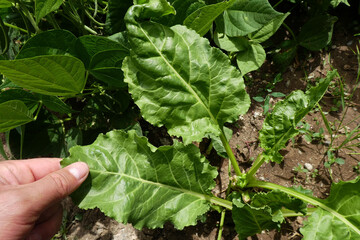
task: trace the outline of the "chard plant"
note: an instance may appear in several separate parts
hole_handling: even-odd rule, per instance
[[[132,223],[137,229],[162,227],[165,222],[171,222],[178,230],[194,224],[209,211],[215,209],[221,213],[218,239],[220,239],[226,213],[230,211],[239,238],[243,239],[265,230],[279,229],[287,216],[310,216],[301,231],[305,239],[360,239],[360,183],[357,178],[353,181],[333,183],[328,199],[316,198],[303,189],[283,186],[257,179],[256,172],[266,162],[282,163],[283,156],[278,152],[285,147],[288,141],[299,133],[298,124],[311,109],[321,100],[336,72],[329,72],[328,76],[304,93],[298,89],[276,104],[266,117],[259,138],[263,149],[247,172],[241,169],[229,143],[231,135],[224,124],[238,121],[239,115],[247,113],[251,100],[246,92],[242,75],[260,65],[259,59],[264,59],[261,44],[277,30],[288,14],[279,13],[265,0],[240,1],[233,0],[210,4],[201,1],[187,2],[182,6],[180,1],[150,0],[136,0],[125,13],[116,12],[113,1],[108,2],[112,13],[105,16],[107,24],[103,26],[96,11],[102,12],[107,7],[81,9],[72,1],[50,7],[49,1],[35,1],[34,16],[28,11],[29,3],[8,0],[0,2],[5,5],[18,7],[32,25],[35,33],[15,55],[8,49],[17,50],[8,41],[2,42],[1,49],[5,54],[0,63],[0,71],[4,76],[0,96],[0,133],[16,128],[20,134],[21,152],[26,138],[24,127],[39,121],[46,126],[48,136],[54,136],[54,143],[63,142],[65,146],[58,150],[55,145],[50,148],[56,156],[67,156],[68,149],[71,154],[62,161],[63,167],[80,160],[86,162],[90,168],[90,176],[72,196],[74,202],[84,209],[91,209],[97,207],[107,215],[122,223]],[[212,193],[218,172],[200,152],[193,142],[200,142],[204,138],[211,138],[216,152],[228,159],[232,169],[225,198],[219,198]],[[138,128],[120,124],[124,115],[131,124],[138,116],[130,105],[131,100],[135,103],[144,119],[155,126],[165,126],[169,134],[175,137],[173,144],[157,147],[151,144]],[[45,17],[48,23],[57,27],[53,15],[55,11],[76,26],[80,35],[60,29],[41,32]],[[110,124],[109,128],[116,129],[100,135],[90,146],[73,146],[83,142],[80,131],[92,130],[100,121],[102,125]],[[85,31],[93,33],[95,29],[117,33],[108,37],[80,34]],[[226,54],[203,37],[209,31],[213,33],[215,44],[231,54]],[[0,22],[3,32],[9,31],[13,24]],[[114,24],[115,16],[124,16],[123,22]],[[237,50],[240,42],[245,44],[246,53]],[[67,128],[67,122],[78,124],[78,128]],[[84,112],[78,113],[77,105],[81,105]],[[236,55],[236,67],[231,61]],[[31,26],[28,30],[21,29],[31,35]],[[218,27],[213,31],[214,21]],[[91,15],[85,13],[92,9]],[[78,11],[85,11],[83,16]]]

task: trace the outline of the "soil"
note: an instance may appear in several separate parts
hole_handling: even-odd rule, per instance
[[[310,190],[318,197],[325,198],[329,195],[331,183],[334,182],[350,180],[356,178],[359,174],[354,167],[360,162],[360,155],[349,155],[349,150],[342,148],[335,154],[346,161],[343,165],[335,164],[331,166],[331,171],[323,166],[327,159],[326,152],[329,146],[330,137],[324,125],[319,111],[313,111],[303,120],[311,125],[311,131],[318,132],[321,127],[326,130],[322,139],[308,143],[302,134],[294,138],[282,152],[284,160],[281,164],[267,163],[260,168],[257,174],[257,178],[286,186],[298,185]],[[65,199],[64,204],[66,215],[62,237],[57,238],[92,240],[98,239],[131,240],[212,240],[217,239],[218,225],[220,216],[216,211],[208,213],[206,222],[177,231],[171,224],[165,224],[164,229],[147,229],[139,230],[135,229],[129,224],[121,224],[107,217],[97,209],[85,211],[78,208],[72,204],[70,199]],[[358,70],[358,61],[354,52],[360,40],[348,32],[340,22],[335,28],[331,47],[326,51],[312,53],[306,60],[297,59],[283,75],[283,80],[274,86],[273,92],[280,92],[287,94],[294,90],[306,90],[307,84],[312,83],[318,78],[324,78],[330,69],[337,69],[346,84],[345,88],[348,93],[354,89]],[[230,144],[239,162],[241,168],[246,170],[251,166],[252,162],[262,150],[259,144],[258,135],[265,117],[263,113],[262,103],[253,101],[250,110],[235,123],[229,126],[234,132]],[[287,219],[279,231],[265,231],[247,239],[302,239],[299,230],[306,218],[301,217]],[[271,62],[266,62],[262,68],[249,76],[252,80],[253,85],[248,91],[252,98],[260,93],[254,89],[265,88],[274,72]],[[331,109],[339,98],[336,92],[337,88],[333,88],[325,96],[321,102],[322,110],[328,113],[327,118],[332,124],[340,121],[345,111]],[[219,168],[218,186],[214,191],[215,195],[222,196],[224,191],[227,187],[228,177],[227,171],[228,165],[227,161],[218,157],[214,151],[208,156],[213,165]],[[343,122],[350,123],[346,125],[348,129],[354,129],[360,122],[360,89],[357,89],[351,101]],[[229,240],[238,239],[229,213],[225,221],[223,239]],[[172,142],[162,129],[152,129],[154,138],[162,144],[168,144]],[[345,138],[345,131],[341,129],[333,146],[338,146]],[[293,170],[299,165],[308,171],[297,171]],[[206,149],[208,142],[200,143],[200,148]],[[279,98],[270,99],[270,103],[274,104]]]

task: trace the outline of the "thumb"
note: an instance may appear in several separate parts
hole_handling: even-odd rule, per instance
[[[82,162],[76,162],[64,168],[49,174],[37,181],[33,183],[29,184],[30,194],[33,205],[33,210],[40,212],[49,207],[55,203],[60,201],[67,196],[76,190],[86,178],[89,172],[89,169],[86,163]]]

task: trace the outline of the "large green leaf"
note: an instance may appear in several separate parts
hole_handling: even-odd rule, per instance
[[[66,30],[51,30],[37,34],[33,37],[28,40],[19,53],[16,57],[16,59],[19,59],[33,57],[41,55],[65,55],[74,54],[74,45],[77,39],[72,33]]]
[[[331,188],[330,196],[321,202],[323,205],[318,208],[309,218],[304,227],[300,229],[301,232],[304,236],[304,240],[336,240],[340,239],[345,240],[356,240],[360,239],[360,182],[358,178],[356,180],[345,182],[334,183]]]
[[[161,15],[163,12],[145,5],[136,5],[130,9],[126,17],[129,41],[132,47],[131,55],[123,61],[123,68],[125,79],[129,86],[129,90],[135,102],[140,108],[145,119],[156,126],[165,125],[171,135],[181,136],[186,144],[200,140],[209,133],[219,137],[223,123],[237,121],[238,115],[246,112],[250,103],[249,98],[244,88],[244,84],[240,74],[231,64],[228,57],[218,49],[210,47],[208,40],[202,38],[194,31],[179,25],[169,28],[159,24],[145,21],[141,23],[136,22],[140,19],[136,16],[146,17],[152,15],[151,10]],[[160,6],[154,3],[155,7]]]
[[[275,11],[269,3],[268,0],[236,0],[224,13],[225,34],[231,37],[244,36],[248,34],[258,30],[266,25],[271,21],[277,17],[282,15],[282,13]]]
[[[35,92],[47,95],[62,95],[66,96],[70,95],[74,95],[81,92],[85,84],[85,69],[83,64],[79,59],[69,56],[40,56],[36,57],[9,61],[3,60],[0,61],[0,72],[11,80],[11,81],[20,86]]]
[[[210,29],[211,28],[213,23],[218,16],[222,14],[225,10],[231,6],[231,4],[236,0],[232,0],[223,2],[206,6],[205,6],[197,10],[187,17],[184,21],[184,25],[194,30],[201,36],[205,35]]]
[[[123,50],[106,50],[108,51],[103,51],[96,54],[92,57],[89,67],[90,73],[96,78],[104,82],[114,86],[123,87],[127,85],[123,81],[123,73],[121,69],[123,59],[128,55],[128,52]]]
[[[232,194],[233,200],[232,216],[235,224],[235,228],[239,235],[239,239],[243,239],[265,230],[277,229],[284,220],[281,210],[283,208],[289,209],[298,212],[306,213],[306,204],[301,200],[291,197],[285,193],[278,191],[273,191],[266,193],[260,193],[256,194],[250,198],[248,203],[246,203],[242,200],[243,196],[239,193]]]
[[[332,36],[334,23],[337,21],[337,17],[332,16],[328,15],[317,15],[312,18],[308,21],[306,23],[302,28],[299,34],[298,39],[300,45],[308,49],[313,51],[317,51],[325,47],[330,43]]]
[[[57,10],[62,4],[63,2],[63,0],[35,0],[35,13],[36,23],[39,23],[41,19],[50,13]]]
[[[96,54],[103,51],[112,50],[120,50],[127,52],[128,50],[121,44],[108,38],[100,36],[87,35],[79,38],[78,39],[75,44],[76,54],[77,57],[81,59],[84,63],[85,67],[88,68],[90,64],[92,58]]]
[[[256,70],[262,66],[262,65],[265,61],[266,57],[266,53],[263,47],[258,43],[250,43],[247,49],[238,53],[236,57],[237,64],[242,74],[243,75],[244,75],[249,72]]]
[[[127,133],[120,131],[113,131],[104,135],[100,135],[92,145],[82,147],[78,146],[70,149],[71,156],[61,162],[65,166],[80,160],[86,162],[90,168],[90,175],[84,184],[72,196],[74,200],[80,207],[85,209],[98,207],[107,215],[118,221],[125,223],[130,222],[137,228],[147,227],[151,228],[162,227],[167,220],[173,222],[176,228],[181,229],[185,226],[196,224],[197,218],[209,210],[211,189],[215,186],[214,178],[217,174],[216,168],[211,167],[205,158],[202,158],[197,147],[193,145],[186,146],[176,141],[173,146],[163,146],[157,149],[149,143],[145,137],[138,137],[133,129]]]
[[[22,101],[16,100],[12,100],[0,104],[0,132],[5,132],[10,130],[18,126],[25,124],[34,120],[30,112],[26,106]]]
[[[265,25],[260,29],[255,32],[251,33],[249,36],[250,39],[256,42],[260,43],[265,41],[271,37],[279,28],[282,24],[285,19],[291,14],[289,13],[285,13],[287,14],[282,14],[274,18]]]
[[[330,82],[336,74],[336,70],[328,73],[326,78],[321,80],[317,86],[313,87],[305,94],[300,90],[292,92],[291,94],[282,101],[277,103],[271,113],[266,117],[261,132],[260,130],[259,138],[261,142],[261,147],[265,150],[263,156],[266,160],[270,160],[279,163],[282,161],[283,157],[278,151],[284,148],[288,140],[298,134],[297,125],[306,114],[312,109],[325,93]]]

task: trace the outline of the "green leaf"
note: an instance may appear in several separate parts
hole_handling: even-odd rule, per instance
[[[256,42],[260,43],[265,41],[271,37],[279,28],[282,24],[285,19],[291,14],[289,13],[285,13],[287,14],[282,14],[274,18],[261,28],[255,32],[251,33],[249,36],[250,39]]]
[[[36,23],[38,24],[42,18],[49,14],[50,13],[57,10],[62,4],[63,2],[63,0],[35,0],[35,15]]]
[[[228,8],[233,4],[235,0],[232,0],[223,2],[206,6],[205,6],[197,10],[187,17],[184,21],[184,25],[194,30],[201,36],[205,35],[210,29],[212,25],[216,18],[220,15]]]
[[[162,227],[167,220],[173,222],[176,228],[181,229],[186,226],[196,224],[197,218],[209,210],[209,195],[215,184],[213,180],[217,173],[214,167],[210,166],[206,159],[202,158],[197,147],[193,145],[186,146],[174,140],[174,146],[163,146],[157,149],[149,144],[145,137],[138,137],[133,129],[127,133],[120,131],[113,131],[104,135],[100,135],[92,145],[82,147],[78,146],[70,149],[71,154],[69,158],[63,160],[61,165],[65,166],[80,160],[86,162],[90,168],[90,175],[84,184],[72,195],[73,199],[80,207],[85,209],[98,207],[107,215],[120,222],[126,223],[130,222],[137,228],[147,227],[151,228]]]
[[[359,178],[348,182],[333,183],[331,188],[330,195],[327,199],[321,201],[322,205],[309,217],[304,227],[300,229],[301,232],[304,236],[304,240],[318,240],[322,239],[333,240],[341,239],[348,240],[355,240],[360,239],[360,184]]]
[[[279,16],[282,16],[283,14],[274,10],[267,0],[236,0],[224,13],[223,17],[225,26],[225,34],[231,37],[244,36],[248,34],[256,31],[260,29]]]
[[[214,148],[219,156],[223,157],[224,158],[228,159],[228,154],[227,156],[226,150],[220,138],[218,137],[213,137],[212,139],[212,143]],[[229,142],[232,137],[233,131],[229,128],[225,127],[223,129],[225,136]]]
[[[108,3],[108,11],[106,17],[106,30],[112,34],[125,30],[125,23],[123,20],[125,14],[129,7],[133,5],[133,1],[129,0],[109,0]]]
[[[43,55],[65,55],[74,54],[74,45],[77,39],[72,33],[66,30],[51,30],[37,34],[33,37],[28,40],[19,53],[16,57],[16,59],[20,59],[33,57]]]
[[[8,89],[8,90],[1,92],[0,93],[0,103],[6,102],[12,100],[19,100],[23,102],[27,107],[28,109],[32,109],[34,107],[39,103],[39,99],[38,99],[31,93],[27,91],[20,89]]]
[[[56,96],[51,96],[39,94],[36,95],[48,109],[58,113],[69,114],[73,112],[74,112],[71,108],[71,107],[66,104]]]
[[[298,212],[306,213],[307,205],[301,200],[291,197],[285,193],[277,190],[265,193],[258,193],[251,197],[249,203],[244,203],[240,193],[232,194],[233,198],[233,207],[232,214],[235,225],[235,228],[239,235],[239,240],[261,232],[264,230],[269,230],[279,228],[284,219],[281,210],[283,208],[289,209]]]
[[[305,23],[300,32],[298,38],[300,45],[312,51],[317,51],[325,47],[330,43],[332,36],[334,23],[337,21],[337,17],[332,16],[328,15],[317,15]]]
[[[350,6],[349,2],[347,1],[349,0],[331,0],[330,2],[331,4],[334,8],[338,6],[340,3],[344,3],[345,5]]]
[[[0,62],[0,72],[11,80],[11,81],[20,86],[35,92],[47,95],[54,95],[71,96],[81,92],[85,84],[85,71],[83,63],[79,59],[69,56],[38,56],[38,57],[15,60],[10,61],[2,60]]]
[[[90,73],[96,78],[104,82],[114,86],[123,87],[127,85],[123,81],[123,73],[121,69],[123,59],[128,55],[128,52],[123,50],[106,50],[108,51],[97,52],[92,58],[89,67]]]
[[[10,0],[0,0],[0,8],[8,8],[12,6],[12,1]]]
[[[225,51],[231,52],[246,51],[249,46],[249,41],[247,38],[243,37],[229,37],[222,33],[215,33],[215,35],[214,40],[217,45],[218,46],[222,49],[227,50]]]
[[[207,40],[201,37],[194,31],[179,25],[169,28],[157,23],[149,22],[137,23],[135,19],[144,12],[150,16],[151,8],[147,5],[136,5],[128,11],[127,20],[128,36],[132,51],[130,56],[125,58],[123,65],[125,80],[129,86],[129,91],[141,111],[144,118],[151,123],[157,126],[165,125],[171,135],[181,136],[186,145],[194,141],[199,141],[208,133],[219,137],[223,123],[236,121],[239,114],[245,113],[249,107],[250,102],[249,97],[245,91],[244,84],[239,72],[232,66],[227,56],[218,49],[212,48]],[[158,10],[156,14],[162,14]]]
[[[280,72],[284,72],[289,65],[291,64],[294,59],[296,55],[297,49],[297,43],[293,40],[286,40],[282,43],[285,45],[287,45],[281,50],[283,51],[274,54],[273,59],[274,62]]]
[[[328,76],[324,79],[322,79],[318,85],[312,88],[304,94],[302,91],[298,90],[293,92],[284,99],[276,104],[271,114],[268,114],[265,120],[261,132],[260,130],[259,138],[261,142],[261,147],[265,150],[263,156],[266,160],[270,160],[274,162],[280,163],[283,158],[279,151],[286,146],[287,141],[298,134],[299,132],[296,127],[303,117],[312,109],[325,93],[330,82],[336,76],[336,71],[328,72]]]
[[[127,50],[128,52],[130,51],[129,47],[129,43],[127,38],[127,34],[126,31],[122,31],[124,32],[119,32],[108,37],[108,39],[109,39],[118,43],[122,46],[122,48]]]
[[[260,44],[256,43],[250,43],[250,46],[244,51],[239,52],[236,57],[237,63],[238,66],[242,74],[243,75],[244,75],[249,72],[256,70],[261,67],[264,62],[266,58],[266,54],[264,49]]]
[[[86,68],[88,68],[90,64],[92,58],[97,53],[109,50],[121,50],[126,52],[129,50],[128,49],[124,47],[124,46],[117,42],[105,37],[89,35],[79,37],[75,44],[76,54],[77,57],[83,61]]]
[[[33,118],[30,112],[26,106],[22,101],[16,100],[12,100],[0,104],[0,132],[5,132],[22,125],[27,123],[33,121]]]
[[[272,96],[275,97],[285,97],[286,95],[280,92],[273,92],[269,94]]]

